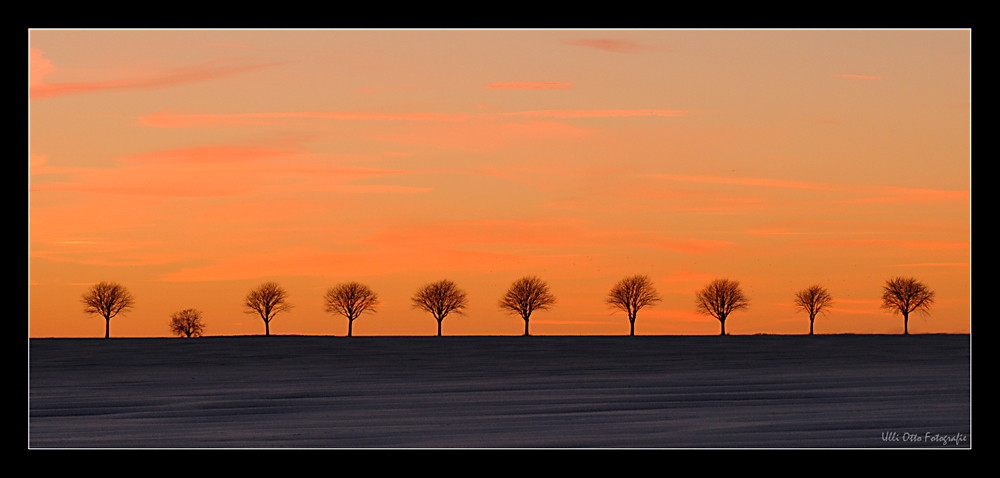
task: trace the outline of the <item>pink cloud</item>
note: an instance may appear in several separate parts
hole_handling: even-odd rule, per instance
[[[264,68],[277,63],[257,64],[227,64],[222,61],[217,60],[200,64],[176,68],[153,75],[141,76],[115,80],[61,83],[53,84],[40,83],[33,85],[29,88],[29,98],[36,99],[99,91],[129,91],[167,87],[184,84],[221,78]]]
[[[612,39],[582,39],[566,42],[572,45],[596,49],[604,51],[619,53],[636,53],[648,49],[648,47],[628,40]]]
[[[496,83],[484,86],[484,88],[491,89],[573,89],[573,83],[557,82],[518,81],[516,82]]]

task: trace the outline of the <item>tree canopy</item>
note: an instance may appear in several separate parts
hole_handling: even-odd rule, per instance
[[[135,306],[135,300],[131,293],[122,285],[115,283],[102,281],[92,286],[82,297],[82,301],[85,305],[84,312],[103,316],[106,321],[106,331],[105,338],[110,338],[110,319],[121,313],[127,312]]]
[[[536,310],[546,310],[557,301],[545,281],[534,275],[523,277],[515,281],[500,299],[498,304],[500,309],[510,314],[519,314],[525,323],[525,336],[529,336],[529,317]]]
[[[436,320],[438,325],[437,335],[442,336],[441,325],[444,318],[452,312],[462,315],[468,303],[466,292],[458,288],[454,282],[445,279],[440,281],[425,285],[418,289],[411,299],[414,308],[418,308],[431,313]]]
[[[265,332],[269,337],[269,324],[276,314],[290,310],[293,306],[287,302],[288,293],[275,282],[267,282],[262,284],[248,293],[245,299],[244,305],[245,309],[244,312],[248,314],[258,314],[265,323]]]
[[[696,311],[714,317],[721,321],[721,335],[726,335],[725,328],[725,320],[732,313],[739,310],[746,310],[749,306],[749,300],[740,288],[739,282],[727,279],[715,279],[696,294]]]
[[[327,312],[343,316],[349,320],[348,337],[352,336],[353,322],[365,312],[376,313],[375,307],[379,304],[378,295],[366,285],[355,282],[350,282],[337,285],[328,289],[324,297]]]
[[[817,285],[813,285],[796,293],[795,305],[808,313],[810,320],[810,330],[809,334],[813,335],[815,317],[820,313],[824,312],[827,307],[832,304],[832,297],[824,287]]]
[[[928,312],[930,307],[934,302],[934,292],[921,282],[911,277],[896,277],[886,281],[883,291],[881,308],[903,315],[904,319],[904,334],[908,334],[908,318],[910,313],[917,311]]]
[[[607,304],[613,308],[619,309],[627,313],[630,323],[630,336],[634,336],[634,326],[637,312],[644,307],[653,305],[661,299],[654,287],[651,279],[645,275],[635,275],[621,280],[612,288],[606,300]]]
[[[172,332],[179,337],[201,337],[204,333],[205,326],[202,320],[202,313],[195,309],[187,309],[174,313],[171,317],[170,327]]]

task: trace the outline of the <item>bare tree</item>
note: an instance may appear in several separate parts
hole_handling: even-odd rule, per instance
[[[202,337],[205,327],[202,321],[201,312],[195,309],[187,309],[174,313],[171,317],[170,327],[172,332],[179,337]]]
[[[376,313],[375,308],[378,304],[378,295],[367,286],[356,282],[349,282],[332,287],[327,291],[324,297],[326,304],[326,311],[344,316],[349,320],[348,337],[352,336],[353,321],[360,317],[365,312]]]
[[[120,313],[129,311],[134,307],[135,301],[130,292],[122,285],[111,282],[99,282],[91,287],[82,297],[82,302],[86,305],[84,312],[90,314],[97,314],[103,316],[106,321],[106,331],[105,338],[110,338],[110,320]]]
[[[726,335],[725,328],[725,320],[734,311],[748,309],[749,301],[740,288],[739,282],[726,279],[715,279],[696,294],[696,311],[714,317],[721,321],[721,335]]]
[[[612,307],[624,311],[628,314],[630,325],[630,336],[634,336],[634,325],[637,312],[643,307],[652,305],[661,300],[653,286],[651,279],[645,275],[635,275],[621,280],[612,288],[605,302]]]
[[[795,305],[808,313],[810,321],[810,330],[809,335],[813,335],[814,327],[814,320],[817,314],[824,313],[826,308],[832,304],[832,297],[826,289],[818,285],[814,285],[796,293]]]
[[[529,335],[529,318],[534,310],[546,310],[556,302],[555,296],[551,293],[547,284],[536,276],[525,276],[515,281],[499,301],[499,308],[510,314],[519,314],[525,323],[524,337]]]
[[[248,314],[259,314],[265,324],[266,335],[269,336],[269,323],[274,318],[277,313],[290,310],[293,306],[287,302],[287,292],[275,282],[267,282],[250,291],[246,296],[244,305],[245,309],[244,312]]]
[[[896,277],[888,280],[884,286],[882,298],[883,303],[880,307],[904,315],[904,334],[908,334],[908,317],[910,313],[920,310],[926,313],[934,302],[934,292],[930,290],[922,283],[913,278]]]
[[[418,289],[411,299],[414,307],[431,313],[437,321],[438,325],[437,336],[441,336],[441,328],[443,319],[453,311],[457,314],[464,315],[463,311],[467,305],[467,294],[456,286],[454,282],[447,279],[425,285]]]

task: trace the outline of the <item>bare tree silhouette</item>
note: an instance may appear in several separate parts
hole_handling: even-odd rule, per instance
[[[274,318],[277,313],[290,310],[293,306],[287,302],[287,292],[275,282],[267,282],[250,291],[246,296],[244,305],[245,309],[244,312],[248,314],[259,314],[265,324],[266,335],[269,336],[269,323]]]
[[[413,308],[417,308],[431,313],[438,323],[437,336],[441,336],[442,320],[453,311],[457,314],[464,315],[463,311],[467,305],[467,294],[456,286],[455,282],[445,279],[437,282],[425,285],[418,289],[412,298]]]
[[[721,335],[726,335],[725,328],[725,320],[734,311],[748,309],[749,301],[740,288],[739,282],[726,279],[715,279],[696,294],[696,311],[714,317],[721,322]]]
[[[102,281],[92,286],[82,297],[82,302],[86,305],[84,313],[102,315],[106,321],[106,329],[105,338],[110,338],[110,320],[120,313],[127,312],[134,307],[135,301],[130,292],[122,285],[115,283]]]
[[[826,289],[818,285],[813,285],[796,293],[795,305],[808,313],[810,321],[810,330],[809,335],[813,335],[814,327],[814,320],[817,314],[826,312],[825,309],[832,304],[832,297]]]
[[[630,323],[630,336],[634,336],[634,325],[637,313],[641,308],[652,305],[661,300],[654,287],[650,278],[645,275],[635,275],[621,280],[612,288],[605,302],[612,307],[627,312]]]
[[[515,281],[499,301],[499,308],[510,314],[519,314],[525,323],[524,337],[529,335],[529,318],[534,310],[546,310],[557,301],[555,296],[551,293],[547,284],[536,276],[525,276]]]
[[[174,313],[171,317],[170,327],[172,332],[179,337],[199,337],[203,335],[205,327],[201,319],[201,312],[195,309],[187,309]]]
[[[904,334],[908,336],[908,315],[917,310],[927,313],[930,306],[934,304],[934,293],[922,283],[913,278],[895,277],[887,281],[883,288],[882,303],[881,308],[887,309],[893,312],[902,314],[904,318]]]
[[[378,304],[378,295],[367,286],[356,282],[350,282],[337,285],[328,289],[324,297],[326,304],[326,311],[344,316],[349,320],[348,337],[352,336],[353,321],[360,317],[365,312],[376,313],[375,308]]]

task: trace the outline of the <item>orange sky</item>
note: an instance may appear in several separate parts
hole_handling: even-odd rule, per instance
[[[725,325],[731,334],[808,333],[808,316],[792,307],[795,292],[813,284],[826,286],[835,305],[816,321],[816,333],[902,333],[902,318],[879,309],[882,284],[891,276],[914,276],[937,293],[931,314],[911,316],[910,333],[971,332],[971,32],[967,30],[734,31],[504,30],[482,31],[31,30],[29,39],[29,337],[102,337],[105,320],[84,314],[80,297],[93,282],[116,281],[128,287],[138,301],[134,311],[111,320],[111,336],[168,337],[170,314],[186,308],[202,309],[208,335],[263,334],[264,323],[240,309],[247,291],[268,280],[286,287],[294,309],[273,319],[272,334],[345,335],[348,321],[325,313],[322,298],[327,287],[354,279],[370,285],[383,299],[377,313],[356,320],[354,335],[435,335],[436,321],[410,306],[409,296],[423,284],[448,277],[469,293],[469,310],[443,320],[444,335],[521,335],[524,322],[500,312],[496,302],[513,280],[532,273],[547,281],[559,302],[531,317],[532,335],[628,334],[627,315],[609,310],[603,301],[614,282],[631,274],[649,274],[664,300],[638,314],[635,334],[718,334],[719,321],[695,313],[694,293],[716,277],[739,280],[751,302],[749,310],[733,314]]]

